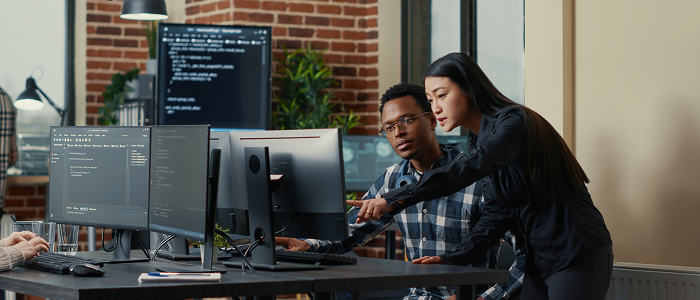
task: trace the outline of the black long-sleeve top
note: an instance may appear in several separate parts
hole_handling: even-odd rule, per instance
[[[585,185],[559,196],[546,196],[538,192],[530,179],[527,164],[527,129],[523,110],[517,107],[505,109],[497,118],[483,117],[478,135],[469,132],[470,146],[469,155],[451,164],[425,172],[420,182],[396,189],[384,195],[388,205],[400,202],[393,214],[410,205],[448,195],[481,179],[481,191],[485,201],[481,218],[454,253],[439,255],[446,264],[467,265],[501,237],[515,221],[524,234],[527,257],[526,272],[542,277],[546,277],[563,269],[577,255],[594,247],[613,243],[600,211],[594,205]]]

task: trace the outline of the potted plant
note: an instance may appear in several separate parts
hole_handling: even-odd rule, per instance
[[[212,264],[216,264],[218,257],[218,252],[219,248],[223,248],[229,245],[226,239],[218,234],[214,234],[214,246],[212,249],[213,253],[212,254]],[[194,246],[200,248],[200,253],[202,261],[204,260],[204,254],[203,247],[204,243],[199,241],[191,240]],[[229,234],[229,228],[223,229],[219,224],[215,224],[215,229],[220,230],[226,234]]]
[[[104,106],[99,108],[98,112],[100,116],[97,122],[101,125],[108,126],[117,124],[118,119],[116,112],[120,105],[124,103],[126,93],[133,90],[130,86],[127,85],[127,82],[137,79],[139,74],[139,69],[135,67],[133,69],[123,74],[119,73],[112,75],[110,84],[105,87],[105,92],[101,93],[104,99]]]
[[[146,68],[147,74],[156,74],[157,72],[156,48],[157,30],[159,21],[155,20],[149,21],[143,21],[142,25],[142,30],[143,34],[146,38],[148,44],[149,54],[149,58],[146,62]]]
[[[326,66],[322,56],[325,50],[313,51],[309,45],[306,49],[302,48],[290,53],[285,46],[283,59],[275,58],[283,66],[276,72],[282,76],[274,78],[278,90],[276,97],[278,104],[272,115],[272,125],[276,129],[339,128],[344,135],[352,128],[359,124],[360,117],[351,112],[345,116],[338,115],[332,117],[333,107],[337,104],[330,102],[335,92],[326,90],[331,85],[336,83],[332,77],[332,70]]]

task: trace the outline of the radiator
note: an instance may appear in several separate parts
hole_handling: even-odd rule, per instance
[[[612,277],[606,300],[700,300],[700,268],[692,267],[672,266],[617,262],[613,266]]]

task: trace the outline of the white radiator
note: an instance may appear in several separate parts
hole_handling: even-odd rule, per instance
[[[672,266],[617,262],[613,266],[612,277],[606,300],[700,300],[700,268],[692,267]]]

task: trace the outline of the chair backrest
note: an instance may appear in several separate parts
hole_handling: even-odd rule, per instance
[[[0,239],[2,239],[10,235],[13,231],[13,222],[16,220],[14,215],[12,214],[2,214],[2,216],[0,220]]]

